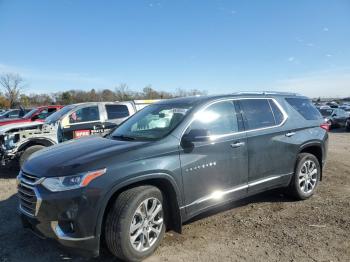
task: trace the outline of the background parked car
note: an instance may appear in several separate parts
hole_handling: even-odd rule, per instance
[[[63,107],[64,106],[56,105],[51,105],[49,106],[43,106],[33,109],[26,114],[21,118],[9,118],[1,119],[0,122],[0,126],[17,123],[24,123],[34,121],[43,121],[50,115]]]
[[[348,113],[344,110],[339,108],[330,108],[326,109],[319,109],[320,113],[321,113],[325,120],[329,125],[330,129],[340,127],[345,127],[350,128],[348,125],[349,125],[349,117]]]
[[[27,113],[33,109],[11,109],[5,112],[0,115],[0,119],[7,119],[20,118],[24,116]]]
[[[144,107],[158,100],[134,100],[136,101],[113,102],[92,102],[68,105],[46,118],[44,123],[35,121],[33,122],[9,124],[0,127],[0,161],[3,166],[14,160],[18,159],[21,166],[30,156],[30,155],[37,151],[49,146],[79,137],[93,135],[98,135],[102,136],[108,133],[129,117]]]
[[[339,107],[341,108],[339,109],[343,109],[345,112],[346,110],[346,112],[350,118],[350,105],[343,105]]]

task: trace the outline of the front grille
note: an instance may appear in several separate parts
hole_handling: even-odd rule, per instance
[[[18,185],[18,189],[19,207],[22,212],[28,215],[32,216],[36,216],[37,214],[40,202],[37,191],[35,188],[35,185],[41,182],[40,179],[34,176],[26,174],[21,171],[18,177],[19,182]]]

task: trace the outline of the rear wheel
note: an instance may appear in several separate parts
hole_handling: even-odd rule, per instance
[[[289,191],[291,195],[297,199],[302,200],[306,199],[312,196],[317,188],[320,177],[321,171],[320,165],[318,159],[314,155],[307,153],[302,153],[298,155],[295,173],[290,184]]]
[[[349,133],[350,131],[350,120],[349,118],[346,122],[346,129]]]
[[[24,164],[32,154],[44,148],[45,148],[45,146],[39,145],[33,145],[24,150],[24,151],[21,155],[19,159],[19,164],[21,168]]]
[[[158,188],[151,186],[140,186],[123,192],[120,194],[109,212],[106,219],[105,230],[105,238],[108,249],[116,256],[122,260],[131,261],[139,261],[151,255],[159,245],[165,233],[165,226],[163,204],[163,197],[161,192]]]
[[[334,128],[334,124],[332,120],[328,120],[327,122],[329,126],[329,130],[333,129]]]

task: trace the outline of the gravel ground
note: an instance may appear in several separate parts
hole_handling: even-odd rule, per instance
[[[315,196],[305,201],[294,201],[284,196],[282,191],[275,191],[262,194],[220,208],[210,213],[207,213],[185,225],[181,235],[172,232],[168,232],[161,246],[148,261],[350,261],[350,133],[338,132],[330,134],[330,142],[329,155],[323,179]],[[16,185],[15,181],[16,171],[0,170],[0,262],[11,261],[87,261],[83,258],[68,254],[58,246],[55,242],[39,239],[30,233],[22,229],[16,213]],[[113,260],[108,254],[104,254],[100,257],[89,261],[109,261]]]

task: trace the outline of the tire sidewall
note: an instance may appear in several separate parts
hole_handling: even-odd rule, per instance
[[[24,150],[19,159],[19,163],[20,167],[21,168],[31,155],[36,152],[40,150],[45,148],[45,146],[39,145],[33,145]]]
[[[314,155],[308,154],[303,154],[299,159],[299,160],[296,167],[294,178],[294,182],[295,190],[298,195],[299,198],[302,199],[306,199],[312,196],[316,190],[320,179],[320,175],[321,171],[320,165],[318,160]],[[316,184],[313,189],[310,193],[306,193],[301,190],[299,184],[299,174],[304,163],[309,160],[313,161],[316,165],[317,171],[317,177]]]
[[[147,189],[132,200],[130,204],[131,208],[124,209],[122,213],[122,219],[118,222],[120,222],[121,236],[123,253],[129,258],[134,258],[133,262],[134,261],[139,261],[153,254],[155,250],[159,245],[165,234],[166,220],[164,206],[163,196],[161,192],[156,188],[152,188]],[[161,202],[163,210],[163,216],[164,222],[162,227],[161,232],[157,240],[149,250],[143,252],[139,252],[135,250],[130,242],[130,232],[129,232],[132,219],[136,210],[142,202],[148,198],[157,198]]]
[[[346,122],[345,126],[347,131],[349,132],[350,130],[350,120],[349,118]]]

